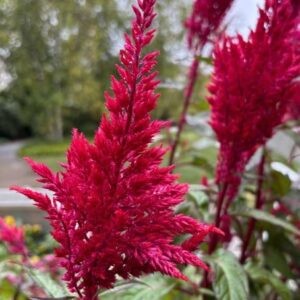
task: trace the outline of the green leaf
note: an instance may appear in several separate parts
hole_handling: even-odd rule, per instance
[[[49,274],[41,272],[41,271],[33,269],[25,268],[28,272],[28,274],[36,284],[42,288],[47,294],[49,297],[58,298],[62,298],[71,296],[65,287],[61,285],[54,280],[53,280]]]
[[[299,248],[295,239],[294,240],[293,242],[285,236],[283,235],[281,235],[276,237],[276,241],[282,250],[290,255],[293,262],[299,269],[300,267],[300,255]]]
[[[205,170],[211,174],[213,173],[214,169],[213,167],[209,162],[207,158],[197,155],[196,154],[193,158],[192,165],[199,167],[200,167]]]
[[[156,275],[151,275],[144,278],[143,284],[133,284],[125,286],[121,288],[117,288],[101,293],[100,296],[102,300],[160,300],[167,295],[172,291],[175,285],[174,281],[170,282],[169,279],[158,274],[154,274]]]
[[[289,193],[291,186],[291,181],[288,176],[281,173],[275,170],[272,170],[270,174],[271,188],[274,194],[281,197],[286,195]]]
[[[265,262],[270,268],[275,269],[281,273],[284,277],[289,278],[293,278],[297,279],[299,276],[296,275],[295,270],[291,269],[289,263],[292,261],[296,269],[300,268],[300,255],[299,246],[294,236],[289,236],[279,231],[275,229],[269,231],[269,237],[267,242],[263,244],[264,252],[267,247],[270,250],[266,253],[264,253],[265,258]],[[276,253],[279,252],[284,258],[286,260],[282,266],[281,259],[278,259],[278,257],[274,257],[278,254],[269,255],[272,250]],[[288,266],[289,270],[287,273],[286,271]],[[269,262],[272,258],[272,264]],[[288,276],[292,274],[292,276]]]
[[[134,280],[125,280],[117,283],[114,288],[105,291],[99,294],[103,297],[103,296],[112,294],[119,293],[123,291],[129,290],[130,288],[134,288],[139,285],[146,286],[144,287],[151,288],[151,286],[145,282],[141,280],[137,279],[132,279]]]
[[[0,281],[0,299],[3,300],[10,300],[14,299],[19,300],[26,300],[27,298],[27,296],[26,298],[20,290],[17,298],[15,298],[16,292],[16,287],[14,287],[11,283],[6,280],[2,280],[4,281]]]
[[[199,289],[200,295],[206,295],[212,297],[216,296],[215,295],[213,291],[209,289],[203,288],[201,288]]]
[[[286,252],[282,251],[276,247],[276,244],[265,243],[264,246],[264,254],[266,262],[266,265],[273,269],[275,269],[283,275],[284,277],[289,278],[294,278],[294,276],[293,272],[292,272],[286,257]]]
[[[277,277],[272,273],[261,267],[257,265],[250,264],[245,266],[246,271],[249,275],[252,281],[256,282],[270,285],[282,299],[283,300],[288,300],[292,299],[292,294],[291,292],[285,284]]]
[[[221,249],[214,255],[207,259],[211,264],[216,274],[216,278],[213,282],[213,288],[215,292],[217,300],[243,300],[248,299],[249,292],[248,281],[246,273],[242,267],[233,254],[225,250]]]
[[[243,209],[237,212],[233,212],[232,215],[234,215],[252,218],[257,219],[255,220],[266,222],[273,225],[280,227],[285,230],[291,233],[298,235],[300,235],[300,231],[293,225],[292,224],[272,215],[264,211],[254,209],[246,208],[248,209]]]
[[[201,189],[199,185],[190,185],[190,188],[188,194],[188,198],[192,200],[196,205],[197,207],[201,207],[203,205],[207,204],[209,200],[207,195]]]

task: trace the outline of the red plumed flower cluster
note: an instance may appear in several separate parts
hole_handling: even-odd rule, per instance
[[[221,145],[217,173],[217,182],[229,185],[228,196],[232,199],[235,195],[240,182],[240,175],[244,170],[246,164],[257,148],[265,143],[272,135],[276,126],[280,125],[287,110],[288,102],[287,94],[294,80],[300,73],[300,57],[294,49],[292,40],[299,20],[295,8],[289,0],[267,0],[265,8],[260,10],[259,20],[256,29],[250,33],[249,39],[245,41],[240,35],[235,39],[227,37],[215,48],[215,68],[210,88],[211,96],[209,100],[212,109],[211,124]]]
[[[169,162],[170,166],[174,162],[176,150],[179,144],[183,129],[186,122],[186,118],[193,94],[198,75],[198,71],[200,64],[199,56],[207,42],[214,41],[213,36],[215,36],[226,13],[234,0],[195,0],[191,16],[186,20],[185,25],[187,29],[188,46],[192,50],[194,57],[193,61],[189,69],[188,76],[188,81],[184,91],[184,99],[183,108],[180,116],[177,133],[174,141],[172,147]]]
[[[134,276],[157,271],[176,278],[187,279],[177,268],[177,264],[189,264],[199,267],[206,268],[203,262],[193,253],[209,232],[221,233],[215,227],[202,224],[191,218],[174,212],[174,208],[182,202],[187,189],[187,185],[174,183],[177,177],[171,173],[173,167],[160,167],[165,150],[159,146],[149,146],[155,136],[165,123],[151,120],[150,113],[155,107],[159,96],[154,91],[159,82],[156,78],[157,73],[153,71],[158,53],[142,54],[143,48],[151,42],[156,31],[150,27],[155,16],[154,7],[157,0],[138,0],[139,7],[133,7],[136,17],[132,24],[132,34],[125,36],[125,47],[120,53],[121,65],[116,66],[121,79],[112,78],[113,95],[106,93],[108,117],[104,116],[93,143],[89,143],[86,138],[75,130],[63,172],[55,174],[44,165],[28,160],[34,171],[40,176],[45,188],[54,192],[54,197],[49,197],[31,190],[15,187],[14,189],[33,199],[38,207],[46,212],[53,228],[52,235],[61,244],[56,254],[64,260],[62,264],[67,271],[64,278],[68,283],[70,290],[77,293],[80,299],[90,300],[97,299],[97,293],[100,288],[110,288],[115,283],[117,275],[126,279]],[[185,234],[191,235],[183,244],[174,243],[175,238]]]
[[[29,253],[25,244],[25,238],[24,231],[22,227],[18,227],[14,224],[8,224],[4,219],[0,218],[0,242],[4,242],[7,247],[8,251],[13,254],[18,254],[23,256],[24,258]]]
[[[231,6],[234,0],[195,0],[194,3],[192,15],[187,19],[185,24],[188,31],[188,43],[190,48],[197,49],[203,47],[216,32],[219,28],[227,12]]]

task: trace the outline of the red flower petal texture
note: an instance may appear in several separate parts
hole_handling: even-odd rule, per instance
[[[286,121],[291,120],[299,120],[300,118],[300,78],[298,77],[291,86],[287,94],[287,98],[289,99],[289,105],[285,119]],[[298,27],[293,38],[295,50],[295,55],[296,55],[300,56],[300,28]],[[295,9],[300,9],[300,1],[298,0],[293,0],[293,5],[297,8]]]
[[[28,250],[25,244],[25,238],[24,231],[22,227],[18,227],[15,225],[11,225],[7,224],[3,218],[0,218],[0,242],[4,242],[6,245],[9,252],[13,254],[19,254],[23,256],[24,258],[28,255]]]
[[[188,30],[188,43],[190,48],[197,49],[203,47],[216,32],[219,28],[226,14],[230,8],[234,0],[195,0],[194,2],[192,15],[186,20],[185,25]]]
[[[113,96],[106,92],[106,103],[109,115],[103,117],[100,127],[96,133],[94,142],[90,144],[84,136],[75,130],[63,172],[55,174],[44,165],[27,159],[32,168],[40,177],[45,188],[54,192],[53,198],[27,189],[16,187],[11,188],[33,199],[39,208],[46,211],[53,228],[52,235],[61,244],[56,254],[63,259],[63,265],[66,269],[65,279],[70,290],[77,293],[80,299],[88,300],[97,299],[98,288],[111,288],[115,282],[117,274],[125,279],[145,273],[159,272],[177,278],[188,280],[177,268],[177,264],[189,264],[206,269],[205,265],[193,252],[209,232],[222,233],[213,226],[202,224],[187,216],[175,214],[174,208],[181,203],[188,188],[186,184],[176,184],[176,176],[172,174],[172,167],[160,167],[165,150],[159,146],[149,146],[155,136],[165,123],[151,120],[150,113],[155,107],[158,96],[154,91],[159,82],[156,78],[157,73],[152,71],[156,64],[157,52],[144,55],[141,50],[153,40],[155,30],[150,27],[155,16],[154,7],[157,0],[138,0],[138,7],[133,7],[136,17],[133,22],[131,36],[125,35],[125,47],[120,53],[121,65],[116,66],[120,76],[119,80],[112,76],[112,83]],[[184,234],[191,235],[183,244],[175,244],[173,239]]]
[[[215,68],[210,88],[211,96],[209,100],[212,109],[211,124],[221,145],[217,170],[216,182],[229,185],[228,194],[229,199],[234,199],[241,180],[240,175],[244,170],[246,164],[259,146],[263,145],[273,134],[276,126],[280,125],[287,110],[288,102],[287,93],[296,77],[300,75],[300,57],[294,49],[292,39],[299,20],[298,13],[289,0],[267,0],[265,8],[260,10],[258,23],[255,30],[250,33],[249,39],[245,41],[240,35],[235,38],[224,37],[223,41],[216,46],[215,53]]]

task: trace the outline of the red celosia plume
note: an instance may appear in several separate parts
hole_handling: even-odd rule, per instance
[[[174,209],[182,201],[187,189],[187,185],[175,183],[176,176],[171,173],[172,167],[160,167],[165,150],[161,146],[150,147],[153,138],[165,123],[151,120],[150,113],[155,107],[158,96],[154,91],[159,82],[156,78],[157,73],[153,71],[158,53],[143,54],[142,49],[151,42],[156,31],[150,28],[155,17],[154,8],[156,0],[138,0],[138,7],[133,7],[136,17],[132,24],[131,36],[125,35],[125,47],[120,53],[121,65],[116,66],[120,76],[119,80],[112,76],[112,85],[113,95],[106,93],[108,117],[104,116],[93,143],[89,143],[84,136],[75,130],[63,172],[55,174],[44,165],[28,160],[34,171],[40,176],[45,188],[55,192],[52,198],[30,190],[17,187],[12,188],[34,200],[37,206],[46,212],[53,228],[52,234],[61,245],[56,254],[63,259],[63,265],[66,269],[65,279],[71,291],[77,293],[80,299],[90,300],[97,299],[97,293],[100,288],[110,288],[115,283],[117,275],[127,278],[157,271],[167,275],[183,279],[187,279],[177,268],[176,264],[189,264],[199,267],[206,268],[203,262],[191,252],[195,250],[209,232],[221,233],[215,227],[202,224],[187,216],[175,214]],[[174,244],[174,238],[188,233],[191,237],[182,244]]]
[[[217,173],[217,182],[229,186],[228,195],[231,200],[235,195],[240,182],[240,175],[244,170],[246,164],[257,148],[265,143],[272,135],[276,126],[280,125],[286,112],[288,103],[287,93],[294,79],[299,75],[300,67],[300,56],[296,54],[292,40],[298,22],[297,13],[289,0],[267,0],[265,8],[260,10],[259,20],[256,29],[250,33],[249,39],[246,41],[240,36],[233,38],[226,37],[215,49],[215,68],[212,83],[210,87],[211,96],[209,100],[212,109],[211,124],[221,145]]]
[[[194,3],[192,15],[187,19],[185,24],[188,31],[188,39],[189,47],[196,49],[205,45],[216,32],[219,28],[227,12],[231,6],[234,0],[195,0]]]
[[[184,91],[184,99],[183,108],[180,116],[177,133],[171,149],[169,163],[171,166],[174,162],[176,152],[186,120],[187,115],[198,76],[198,71],[200,64],[199,56],[207,43],[215,40],[214,38],[222,22],[233,1],[234,0],[195,0],[194,3],[192,12],[190,17],[186,19],[185,25],[187,29],[188,45],[191,50],[192,50],[194,57],[193,61],[189,69],[187,84]]]
[[[12,253],[13,254],[19,254],[23,256],[24,258],[28,254],[28,250],[25,244],[25,240],[24,231],[22,227],[18,227],[14,224],[7,224],[4,219],[0,218],[0,242],[4,242],[7,246],[8,251]]]

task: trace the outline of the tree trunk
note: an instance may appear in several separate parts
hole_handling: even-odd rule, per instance
[[[48,116],[49,118],[49,129],[47,135],[47,139],[51,140],[52,141],[59,141],[63,139],[63,125],[62,110],[60,106],[59,105],[55,105],[57,106],[52,107]]]

